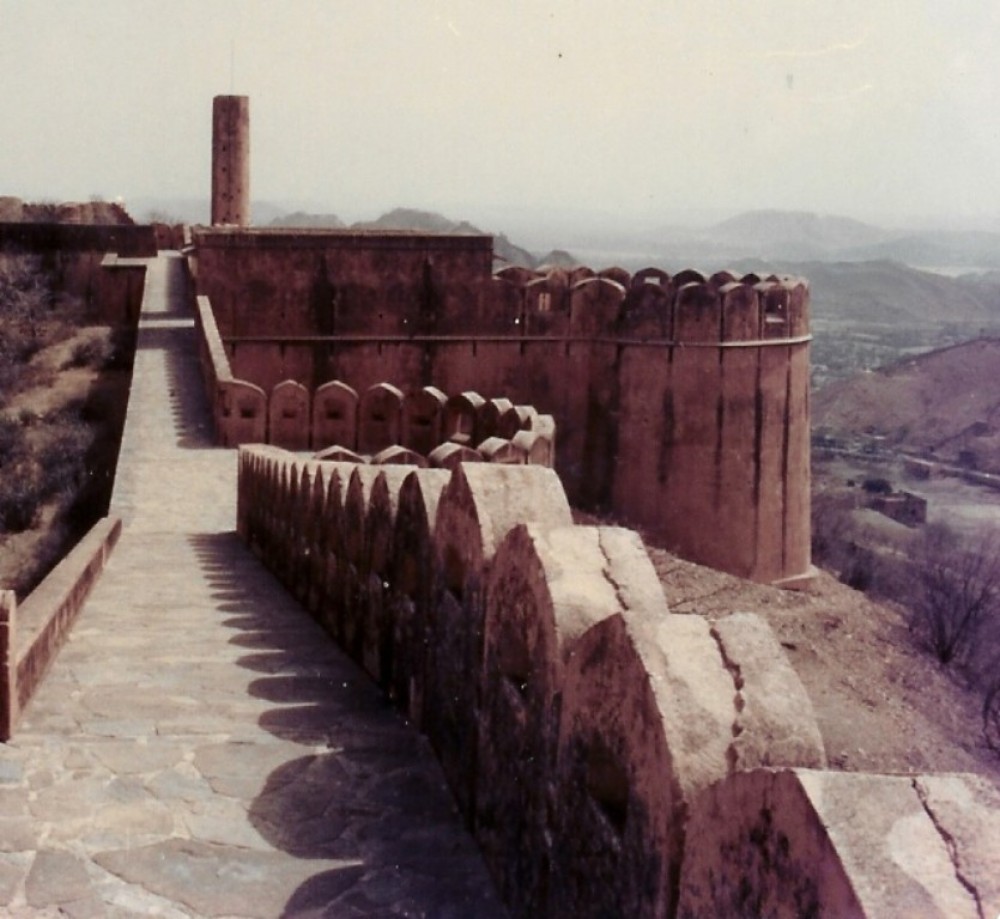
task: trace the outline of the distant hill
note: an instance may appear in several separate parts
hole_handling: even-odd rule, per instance
[[[455,221],[435,212],[406,208],[396,208],[371,221],[356,222],[351,229],[383,229],[390,230],[394,229],[415,230],[431,233],[470,234],[478,234],[482,232],[465,221]]]
[[[813,315],[828,320],[899,325],[908,323],[989,322],[1000,320],[1000,280],[991,283],[976,279],[954,278],[912,268],[900,263],[882,260],[855,262],[818,262],[791,263],[781,269],[808,279],[811,287]]]
[[[622,240],[622,250],[628,253],[640,248],[656,253],[654,257],[669,269],[694,266],[713,269],[721,264],[751,258],[786,261],[895,261],[915,267],[979,270],[1000,268],[1000,233],[987,231],[967,232],[940,230],[915,231],[881,227],[841,216],[778,210],[753,210],[700,229],[665,224],[647,231],[641,241],[633,234]],[[605,241],[604,246],[610,250],[611,243]]]
[[[352,229],[390,229],[415,230],[432,233],[479,234],[485,232],[465,221],[454,221],[438,213],[406,208],[396,208],[373,221],[354,223]],[[503,234],[494,234],[494,255],[500,261],[532,268],[538,265],[539,261],[533,254],[514,244]]]
[[[929,231],[924,233],[900,235],[863,245],[844,248],[838,253],[843,259],[875,258],[890,259],[917,266],[981,269],[1000,268],[1000,234],[993,232],[967,232]]]
[[[1000,389],[994,384],[1000,377],[1000,339],[979,339],[902,360],[883,368],[828,385],[815,393],[812,402],[813,427],[841,433],[866,433],[884,435],[890,443],[930,452],[944,461],[971,463],[980,469],[1000,470]]]
[[[313,214],[299,211],[276,217],[269,222],[268,226],[279,228],[325,228],[340,229],[346,226],[342,220],[335,214]]]
[[[719,247],[742,248],[749,254],[801,261],[833,256],[847,249],[857,249],[882,244],[891,236],[888,231],[848,218],[803,212],[760,210],[743,213],[710,228],[705,234]]]

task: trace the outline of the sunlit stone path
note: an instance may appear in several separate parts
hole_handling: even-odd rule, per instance
[[[368,679],[344,657],[238,541],[234,533],[236,453],[212,448],[180,258],[164,254],[149,265],[132,390],[112,509],[124,522],[124,533],[105,574],[11,743],[0,748],[0,916],[142,917],[413,916],[488,917],[503,914],[473,841],[464,830],[427,743],[391,710]]]

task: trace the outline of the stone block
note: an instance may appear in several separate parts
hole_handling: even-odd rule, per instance
[[[382,450],[373,456],[370,462],[374,465],[397,465],[414,466],[422,468],[426,468],[428,464],[427,458],[411,449],[398,445],[393,445]]]
[[[625,287],[613,280],[606,278],[591,277],[579,281],[570,288],[570,331],[572,335],[597,338],[612,336],[617,330],[618,322],[626,292]]]
[[[671,313],[672,290],[668,277],[666,287],[656,283],[644,282],[634,283],[628,292],[623,308],[620,325],[621,334],[626,338],[644,340],[669,340],[671,333],[670,323]]]
[[[392,630],[388,622],[389,575],[396,515],[402,483],[414,469],[404,466],[390,466],[381,470],[372,483],[365,529],[364,568],[368,573],[366,600],[359,618],[359,645],[363,666],[377,682],[383,685],[387,682],[391,650]]]
[[[550,790],[555,772],[565,668],[575,655],[579,638],[596,623],[623,612],[630,586],[634,586],[635,602],[649,596],[658,616],[666,613],[660,585],[647,594],[650,564],[636,535],[608,528],[570,527],[543,531],[528,523],[511,529],[497,550],[487,583],[475,822],[478,840],[506,903],[519,915],[544,915],[552,861],[562,856],[548,846],[552,828]]]
[[[538,431],[518,431],[512,439],[512,444],[523,453],[525,464],[550,467],[554,466],[554,456],[550,437]]]
[[[773,275],[757,284],[754,288],[758,295],[762,320],[761,337],[765,339],[783,338],[788,337],[789,301],[789,290],[777,277]]]
[[[218,435],[222,446],[231,447],[252,443],[263,443],[267,441],[268,412],[268,400],[264,390],[253,384],[240,380],[233,380],[219,383],[219,392],[220,414]]]
[[[466,391],[448,399],[444,408],[442,439],[464,446],[472,448],[478,443],[478,415],[485,402],[482,396],[473,391]]]
[[[436,603],[438,576],[433,536],[439,499],[450,478],[449,471],[436,470],[419,470],[407,475],[400,487],[389,564],[390,597],[388,614],[392,637],[392,645],[387,683],[390,694],[418,727],[422,724],[425,672],[431,619]]]
[[[673,275],[672,282],[675,289],[678,290],[682,287],[689,284],[705,284],[707,280],[704,274],[695,269],[684,269]]]
[[[319,460],[340,463],[349,463],[364,464],[366,461],[364,457],[349,448],[338,445],[334,445],[323,449],[314,453],[313,458]]]
[[[676,903],[675,883],[686,846],[688,807],[697,794],[728,773],[728,753],[734,710],[732,681],[725,669],[705,621],[695,617],[669,615],[648,598],[658,584],[654,574],[630,588],[625,613],[603,619],[581,638],[566,669],[553,812],[556,816],[552,846],[559,857],[553,864],[548,915],[672,916]],[[612,585],[631,583],[612,569],[607,574]]]
[[[438,505],[434,536],[437,565],[442,574],[444,589],[430,626],[423,722],[462,810],[471,813],[473,801],[478,682],[482,652],[483,590],[490,563],[500,541],[515,525],[532,522],[542,530],[572,524],[571,512],[559,479],[553,471],[539,467],[482,464],[461,464],[453,472]]]
[[[536,408],[530,405],[516,405],[515,410],[518,417],[518,430],[531,430],[535,421],[539,414]]]
[[[344,605],[343,573],[348,563],[345,557],[344,540],[344,503],[350,478],[356,466],[351,463],[322,462],[320,466],[326,485],[326,495],[324,505],[324,513],[318,537],[320,557],[317,561],[319,594],[317,612],[320,623],[334,639],[340,640]]]
[[[479,445],[478,451],[485,460],[490,463],[513,465],[525,465],[527,455],[526,451],[516,444],[498,437],[489,437]]]
[[[309,449],[310,407],[310,397],[308,388],[294,380],[285,380],[275,386],[271,393],[268,408],[269,430],[269,439],[272,444],[289,450],[300,451]]]
[[[599,277],[611,279],[622,285],[627,289],[631,281],[631,274],[626,270],[618,266],[611,266],[598,272]]]
[[[401,438],[403,397],[401,390],[389,383],[381,383],[367,389],[360,399],[358,419],[358,452],[365,455],[373,455],[385,448],[399,443]]]
[[[733,728],[732,763],[734,769],[745,771],[761,766],[795,766],[821,768],[826,766],[825,749],[810,698],[769,625],[762,618],[750,613],[736,613],[714,623],[712,633],[719,645],[723,660],[733,677],[738,700]]]
[[[931,818],[914,786],[923,779],[914,777],[794,770],[760,770],[734,774],[709,788],[692,803],[688,844],[681,876],[678,916],[688,919],[706,916],[786,916],[933,917],[956,919],[986,916],[970,890],[967,878],[959,878],[949,842]],[[990,875],[996,877],[995,862]]]
[[[511,283],[517,286],[522,286],[530,281],[539,277],[538,272],[526,267],[515,265],[507,265],[495,272],[494,277],[501,280]]]
[[[366,607],[368,596],[368,560],[365,553],[367,538],[366,528],[371,494],[374,482],[383,471],[379,467],[360,465],[353,468],[345,495],[342,515],[341,540],[343,551],[343,563],[340,567],[340,587],[342,591],[342,600],[339,641],[346,652],[357,661],[361,661],[361,634],[362,624],[367,615]]]
[[[357,446],[357,422],[359,398],[357,393],[352,387],[340,381],[330,381],[317,388],[313,397],[312,420],[312,448],[318,450],[333,445],[355,450]]]
[[[706,281],[682,283],[683,272],[674,279],[677,286],[674,321],[674,338],[679,342],[716,343],[720,340],[721,318],[721,304],[717,289]]]
[[[483,457],[477,450],[452,442],[447,442],[438,446],[429,454],[428,459],[430,466],[434,468],[445,469],[450,471],[456,468],[461,463],[474,463],[485,462]]]
[[[301,602],[312,615],[318,616],[320,608],[324,582],[327,542],[326,516],[327,512],[327,498],[329,490],[322,463],[317,462],[309,464],[312,490],[306,511],[304,540],[305,554],[304,567],[305,571],[304,576],[305,583]]]
[[[495,398],[487,401],[482,405],[478,413],[476,433],[476,443],[480,444],[490,438],[499,436],[500,419],[507,412],[513,409],[513,405],[509,399],[503,398]]]
[[[973,890],[982,915],[986,917],[1000,916],[1000,791],[983,776],[967,774],[918,775],[914,781],[916,791],[925,809],[948,846],[963,885]]]
[[[427,386],[406,398],[403,411],[402,445],[423,456],[427,455],[446,438],[442,436],[444,420],[444,411],[447,400],[446,395],[435,387]]]

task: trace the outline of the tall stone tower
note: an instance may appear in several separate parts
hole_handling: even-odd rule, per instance
[[[225,225],[248,226],[250,218],[249,150],[249,99],[245,96],[216,96],[213,101],[211,220],[212,225]]]

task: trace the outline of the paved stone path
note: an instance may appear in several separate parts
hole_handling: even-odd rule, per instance
[[[179,259],[166,254],[150,264],[130,402],[112,510],[125,519],[125,531],[107,570],[11,743],[0,748],[0,916],[142,917],[317,917],[390,916],[487,917],[503,915],[475,845],[463,828],[427,743],[390,709],[371,682],[340,652],[236,539],[234,528],[236,459],[233,451],[212,449]]]

